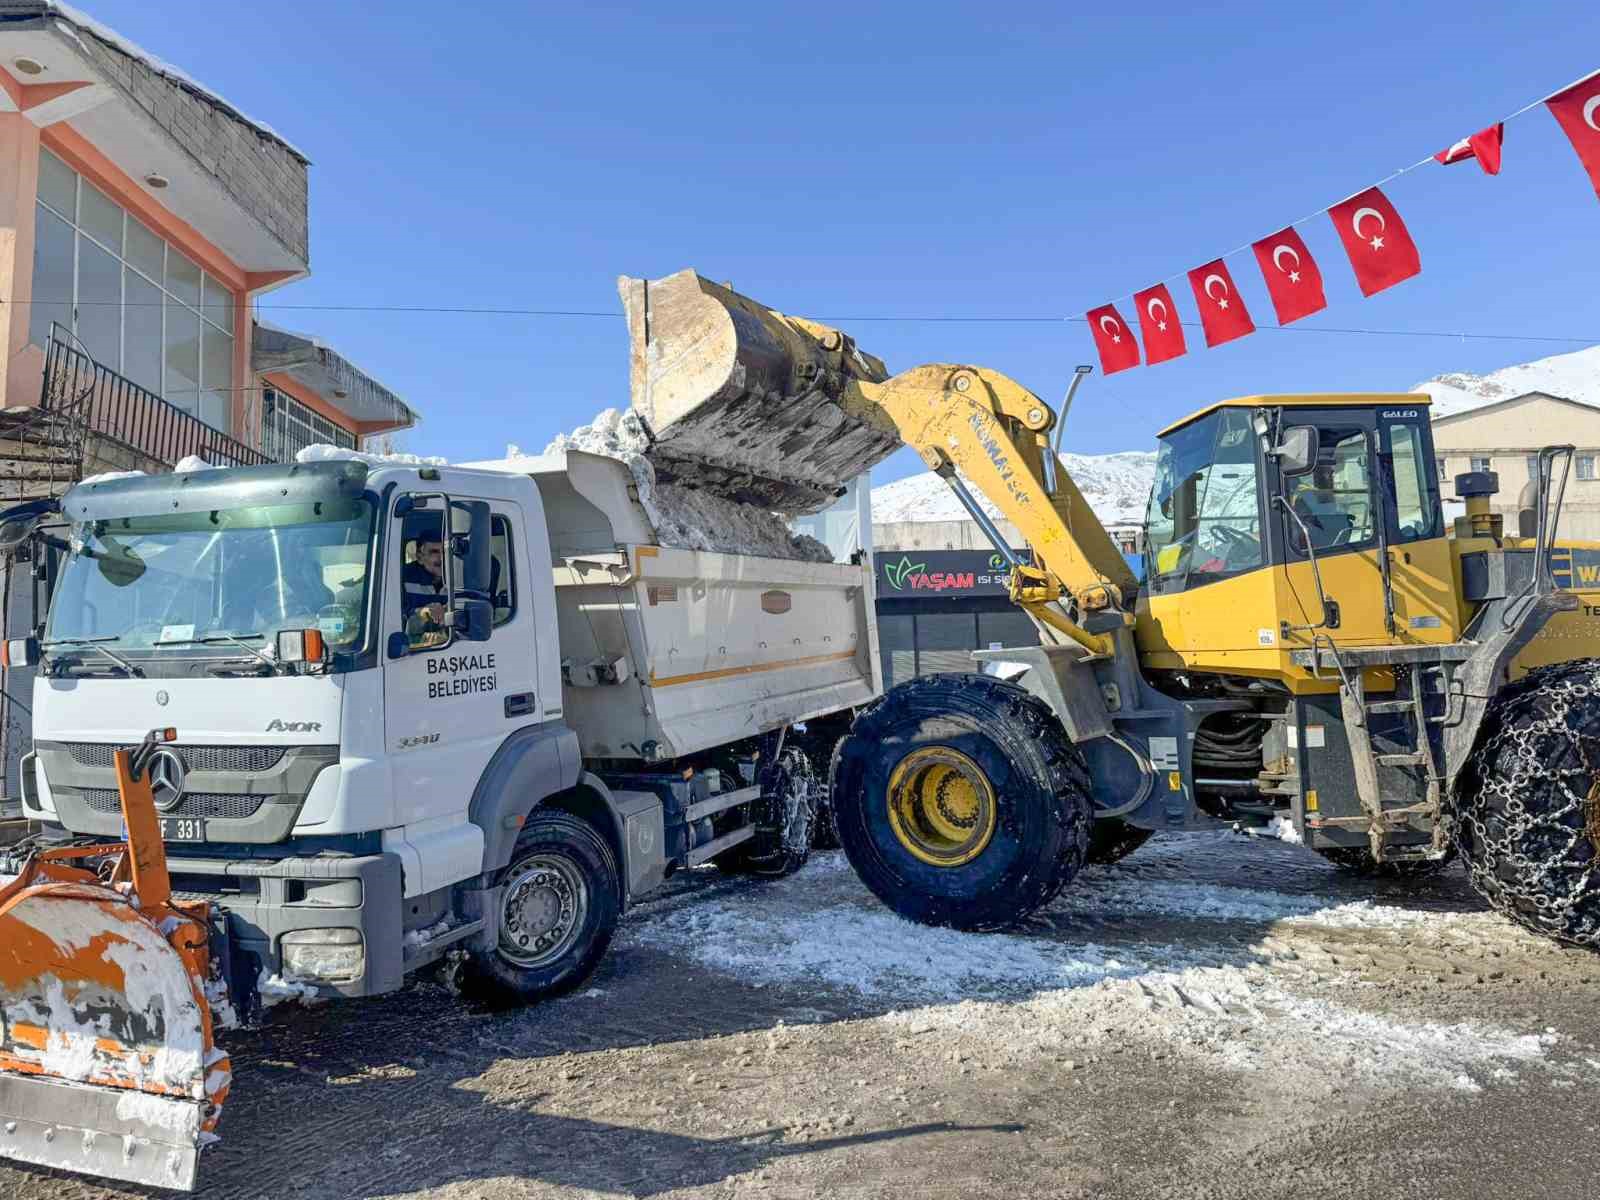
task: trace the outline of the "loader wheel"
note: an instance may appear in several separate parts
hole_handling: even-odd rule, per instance
[[[762,795],[753,808],[758,831],[754,837],[713,858],[715,865],[724,872],[777,878],[791,874],[806,863],[811,846],[820,788],[807,756],[796,747],[785,748],[774,765],[761,773]]]
[[[1453,862],[1456,856],[1455,848],[1451,846],[1441,858],[1434,860],[1413,860],[1394,862],[1377,862],[1369,849],[1362,847],[1317,847],[1316,852],[1343,873],[1361,878],[1394,879],[1419,879],[1436,875]]]
[[[1092,809],[1087,768],[1050,710],[1020,687],[982,674],[924,676],[897,687],[861,715],[834,755],[833,795],[838,832],[848,859],[866,886],[895,912],[914,921],[971,930],[993,929],[1012,924],[1050,900],[1082,867],[1087,851]]]
[[[1477,743],[1457,786],[1457,841],[1475,889],[1498,911],[1534,931],[1564,942],[1600,946],[1600,722],[1600,660],[1587,659],[1540,668],[1505,689],[1491,704]]]
[[[524,1004],[570,991],[590,975],[608,947],[617,923],[621,904],[621,883],[615,857],[608,843],[590,824],[568,813],[541,809],[529,817],[518,838],[492,916],[498,925],[494,950],[477,952],[462,966],[461,988],[474,998],[497,1004]]]
[[[1086,861],[1095,864],[1111,864],[1125,858],[1143,845],[1152,835],[1152,831],[1142,829],[1115,818],[1108,818],[1093,821]]]

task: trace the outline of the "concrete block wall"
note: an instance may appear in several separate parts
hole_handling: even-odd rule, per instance
[[[285,146],[211,101],[88,33],[81,40],[107,77],[183,147],[209,173],[216,177],[240,204],[254,215],[298,259],[308,260],[308,209],[307,162]]]

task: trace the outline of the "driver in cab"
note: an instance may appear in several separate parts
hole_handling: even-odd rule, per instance
[[[442,638],[446,632],[446,608],[447,591],[443,575],[444,561],[443,546],[437,531],[426,531],[419,536],[414,546],[414,559],[404,565],[402,572],[402,607],[406,634],[413,644],[431,643]]]

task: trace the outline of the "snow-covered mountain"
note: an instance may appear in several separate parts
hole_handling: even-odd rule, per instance
[[[1103,455],[1061,454],[1061,461],[1103,524],[1142,523],[1154,474],[1156,458],[1154,451],[1132,451]],[[925,472],[873,488],[871,498],[874,523],[957,521],[966,519],[967,513],[949,487],[935,474]],[[990,516],[999,516],[998,509],[985,497],[972,489]]]
[[[1448,416],[1535,391],[1541,392],[1600,408],[1600,345],[1507,367],[1482,375],[1462,372],[1442,374],[1417,385],[1410,391],[1429,394],[1433,400],[1432,415],[1436,418]]]

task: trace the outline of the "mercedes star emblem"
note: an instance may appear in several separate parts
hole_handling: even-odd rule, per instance
[[[155,696],[156,703],[160,706],[166,706],[169,702],[170,697],[168,692],[164,690],[158,690]]]
[[[148,768],[148,774],[154,802],[158,809],[169,811],[176,807],[182,798],[186,777],[186,765],[177,753],[169,749],[160,749],[152,755]]]

